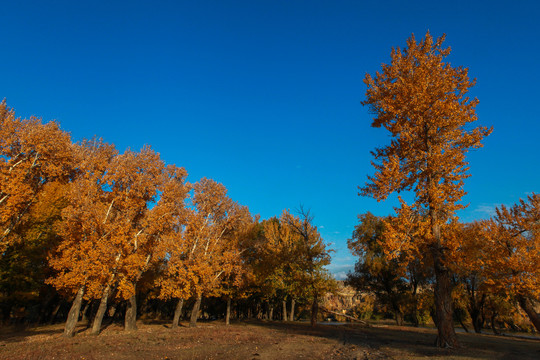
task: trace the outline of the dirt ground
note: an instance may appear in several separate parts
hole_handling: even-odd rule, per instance
[[[226,326],[221,322],[200,323],[196,328],[183,327],[173,330],[165,323],[138,323],[139,331],[127,333],[118,325],[111,325],[98,336],[90,336],[85,326],[80,325],[78,334],[72,339],[62,338],[63,324],[20,330],[9,328],[0,328],[0,359],[86,359],[271,359],[275,360],[296,359],[458,359],[540,359],[540,338],[530,339],[490,335],[458,334],[462,348],[451,350],[434,348],[435,330],[430,329],[390,326],[374,326],[368,328],[356,325],[320,325],[312,330],[307,323],[241,322]]]

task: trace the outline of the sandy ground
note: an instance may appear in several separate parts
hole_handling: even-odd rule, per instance
[[[172,330],[167,323],[138,323],[139,330],[127,333],[118,325],[110,325],[98,336],[89,335],[86,326],[80,325],[76,337],[68,339],[62,337],[63,324],[21,330],[6,328],[0,329],[0,359],[145,359],[270,359],[274,360],[297,359],[478,359],[540,359],[540,338],[530,339],[489,335],[458,334],[462,346],[458,349],[439,349],[433,346],[435,338],[435,330],[431,329],[390,326],[374,326],[368,328],[350,324],[340,326],[322,325],[312,329],[307,323],[254,322],[233,323],[229,327],[218,321],[209,323],[200,323],[196,328],[182,327]]]

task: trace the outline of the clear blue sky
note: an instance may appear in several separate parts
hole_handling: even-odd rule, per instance
[[[358,214],[369,211],[377,215],[391,214],[395,198],[383,203],[357,196],[357,186],[365,184],[366,176],[372,172],[370,150],[390,140],[384,130],[370,128],[371,120],[368,110],[360,105],[365,95],[364,75],[375,72],[390,56],[391,46],[403,46],[412,32],[420,39],[428,29],[435,36],[447,33],[446,45],[453,47],[450,63],[467,67],[478,82],[470,94],[481,100],[477,110],[480,125],[494,126],[494,132],[485,142],[485,147],[469,155],[472,177],[466,181],[468,209],[459,214],[464,221],[487,217],[497,204],[512,204],[528,193],[540,191],[539,111],[540,91],[540,1],[525,1],[201,1],[4,1],[0,15],[0,31],[2,43],[0,95],[22,117],[37,115],[47,121],[55,119],[77,140],[97,134],[123,151],[127,147],[137,150],[149,143],[168,162],[187,168],[192,183],[205,175],[225,184],[231,197],[265,218],[302,205],[310,208],[325,239],[337,250],[330,270],[340,276],[355,263],[346,246]]]

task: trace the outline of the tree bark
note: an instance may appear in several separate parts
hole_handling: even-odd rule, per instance
[[[228,325],[230,324],[230,320],[231,306],[231,298],[229,297],[227,297],[227,302],[226,313],[225,324]]]
[[[395,312],[395,317],[396,323],[398,326],[402,326],[403,324],[403,315],[400,309],[395,309],[394,314]]]
[[[481,315],[481,311],[479,309],[475,308],[471,308],[469,312],[469,313],[475,333],[481,333],[483,325],[483,319]]]
[[[453,322],[453,304],[451,296],[451,281],[450,272],[443,262],[442,255],[442,250],[439,244],[434,252],[434,264],[436,280],[435,289],[436,322],[438,333],[436,344],[437,346],[445,348],[454,348],[458,346],[457,336],[456,335]]]
[[[137,330],[136,322],[137,316],[137,307],[136,294],[134,294],[129,298],[128,302],[125,317],[125,331],[130,331]]]
[[[175,311],[173,319],[172,328],[174,329],[178,327],[179,325],[179,321],[182,311],[184,300],[185,299],[178,299],[178,302]]]
[[[499,335],[500,333],[496,328],[496,322],[495,320],[498,314],[497,313],[493,313],[491,317],[491,327],[494,334]]]
[[[295,304],[295,300],[294,297],[291,301],[291,307],[290,316],[290,320],[291,322],[294,321]]]
[[[200,307],[202,300],[202,296],[198,296],[195,303],[194,303],[191,315],[189,327],[196,327],[196,325],[200,308]]]
[[[56,318],[56,316],[62,304],[62,303],[61,299],[58,304],[56,306],[52,312],[49,320],[49,324],[53,324]]]
[[[92,302],[92,300],[88,300],[85,305],[82,311],[82,318],[81,320],[86,322],[89,321],[88,316],[88,312],[91,306]]]
[[[286,308],[287,302],[285,298],[282,302],[283,310],[282,317],[282,321],[285,322],[287,321],[287,306]]]
[[[65,337],[73,337],[75,333],[76,326],[79,318],[80,310],[85,289],[84,285],[80,287],[74,300],[71,308],[69,312],[65,327],[64,334]]]
[[[438,213],[430,204],[429,214],[432,226],[432,234],[435,241],[433,244],[432,252],[434,264],[435,280],[435,287],[434,291],[435,299],[435,304],[436,322],[438,333],[436,343],[437,347],[450,348],[458,347],[457,335],[456,335],[453,322],[453,303],[451,295],[452,288],[450,272],[445,263],[444,250],[441,243],[441,239],[440,226],[438,222]]]
[[[102,321],[106,311],[107,307],[108,298],[110,291],[110,285],[107,285],[103,293],[98,310],[95,316],[91,332],[91,335],[97,335],[100,333]]]
[[[531,300],[525,297],[520,295],[519,297],[518,295],[518,301],[520,305],[520,306],[525,312],[534,326],[536,330],[540,332],[540,315],[536,312],[532,303]]]
[[[469,333],[469,331],[464,322],[463,321],[463,320],[460,316],[459,320],[460,324],[466,333]]]
[[[413,306],[412,320],[414,328],[419,326],[419,320],[417,306],[415,303]]]
[[[318,300],[317,296],[315,296],[312,303],[311,312],[311,326],[314,327],[315,327],[317,323],[318,311]]]

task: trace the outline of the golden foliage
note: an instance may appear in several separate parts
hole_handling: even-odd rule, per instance
[[[13,231],[21,222],[37,201],[39,193],[45,184],[51,181],[67,182],[72,175],[75,162],[72,145],[69,134],[61,130],[55,121],[44,124],[37,118],[24,119],[16,118],[13,109],[8,108],[4,100],[0,105],[0,254],[18,237],[14,236]]]
[[[413,35],[409,38],[405,49],[393,49],[390,64],[382,64],[382,70],[373,77],[368,74],[364,81],[368,87],[363,105],[367,105],[375,115],[372,126],[385,128],[392,136],[391,144],[371,152],[376,161],[371,162],[377,171],[366,186],[360,189],[362,195],[368,195],[383,201],[390,193],[413,189],[416,202],[410,207],[403,201],[397,217],[403,231],[392,236],[389,230],[389,246],[391,251],[398,252],[405,250],[423,251],[423,243],[437,243],[441,240],[438,232],[454,215],[457,210],[464,208],[459,202],[464,194],[463,180],[469,176],[465,155],[469,149],[481,147],[481,140],[492,131],[485,127],[477,127],[469,130],[467,126],[477,120],[475,110],[478,100],[466,98],[466,94],[476,81],[468,79],[468,68],[452,66],[444,60],[450,53],[450,48],[443,48],[444,36],[434,40],[429,33],[418,43]],[[413,234],[407,230],[413,223],[416,229]]]

